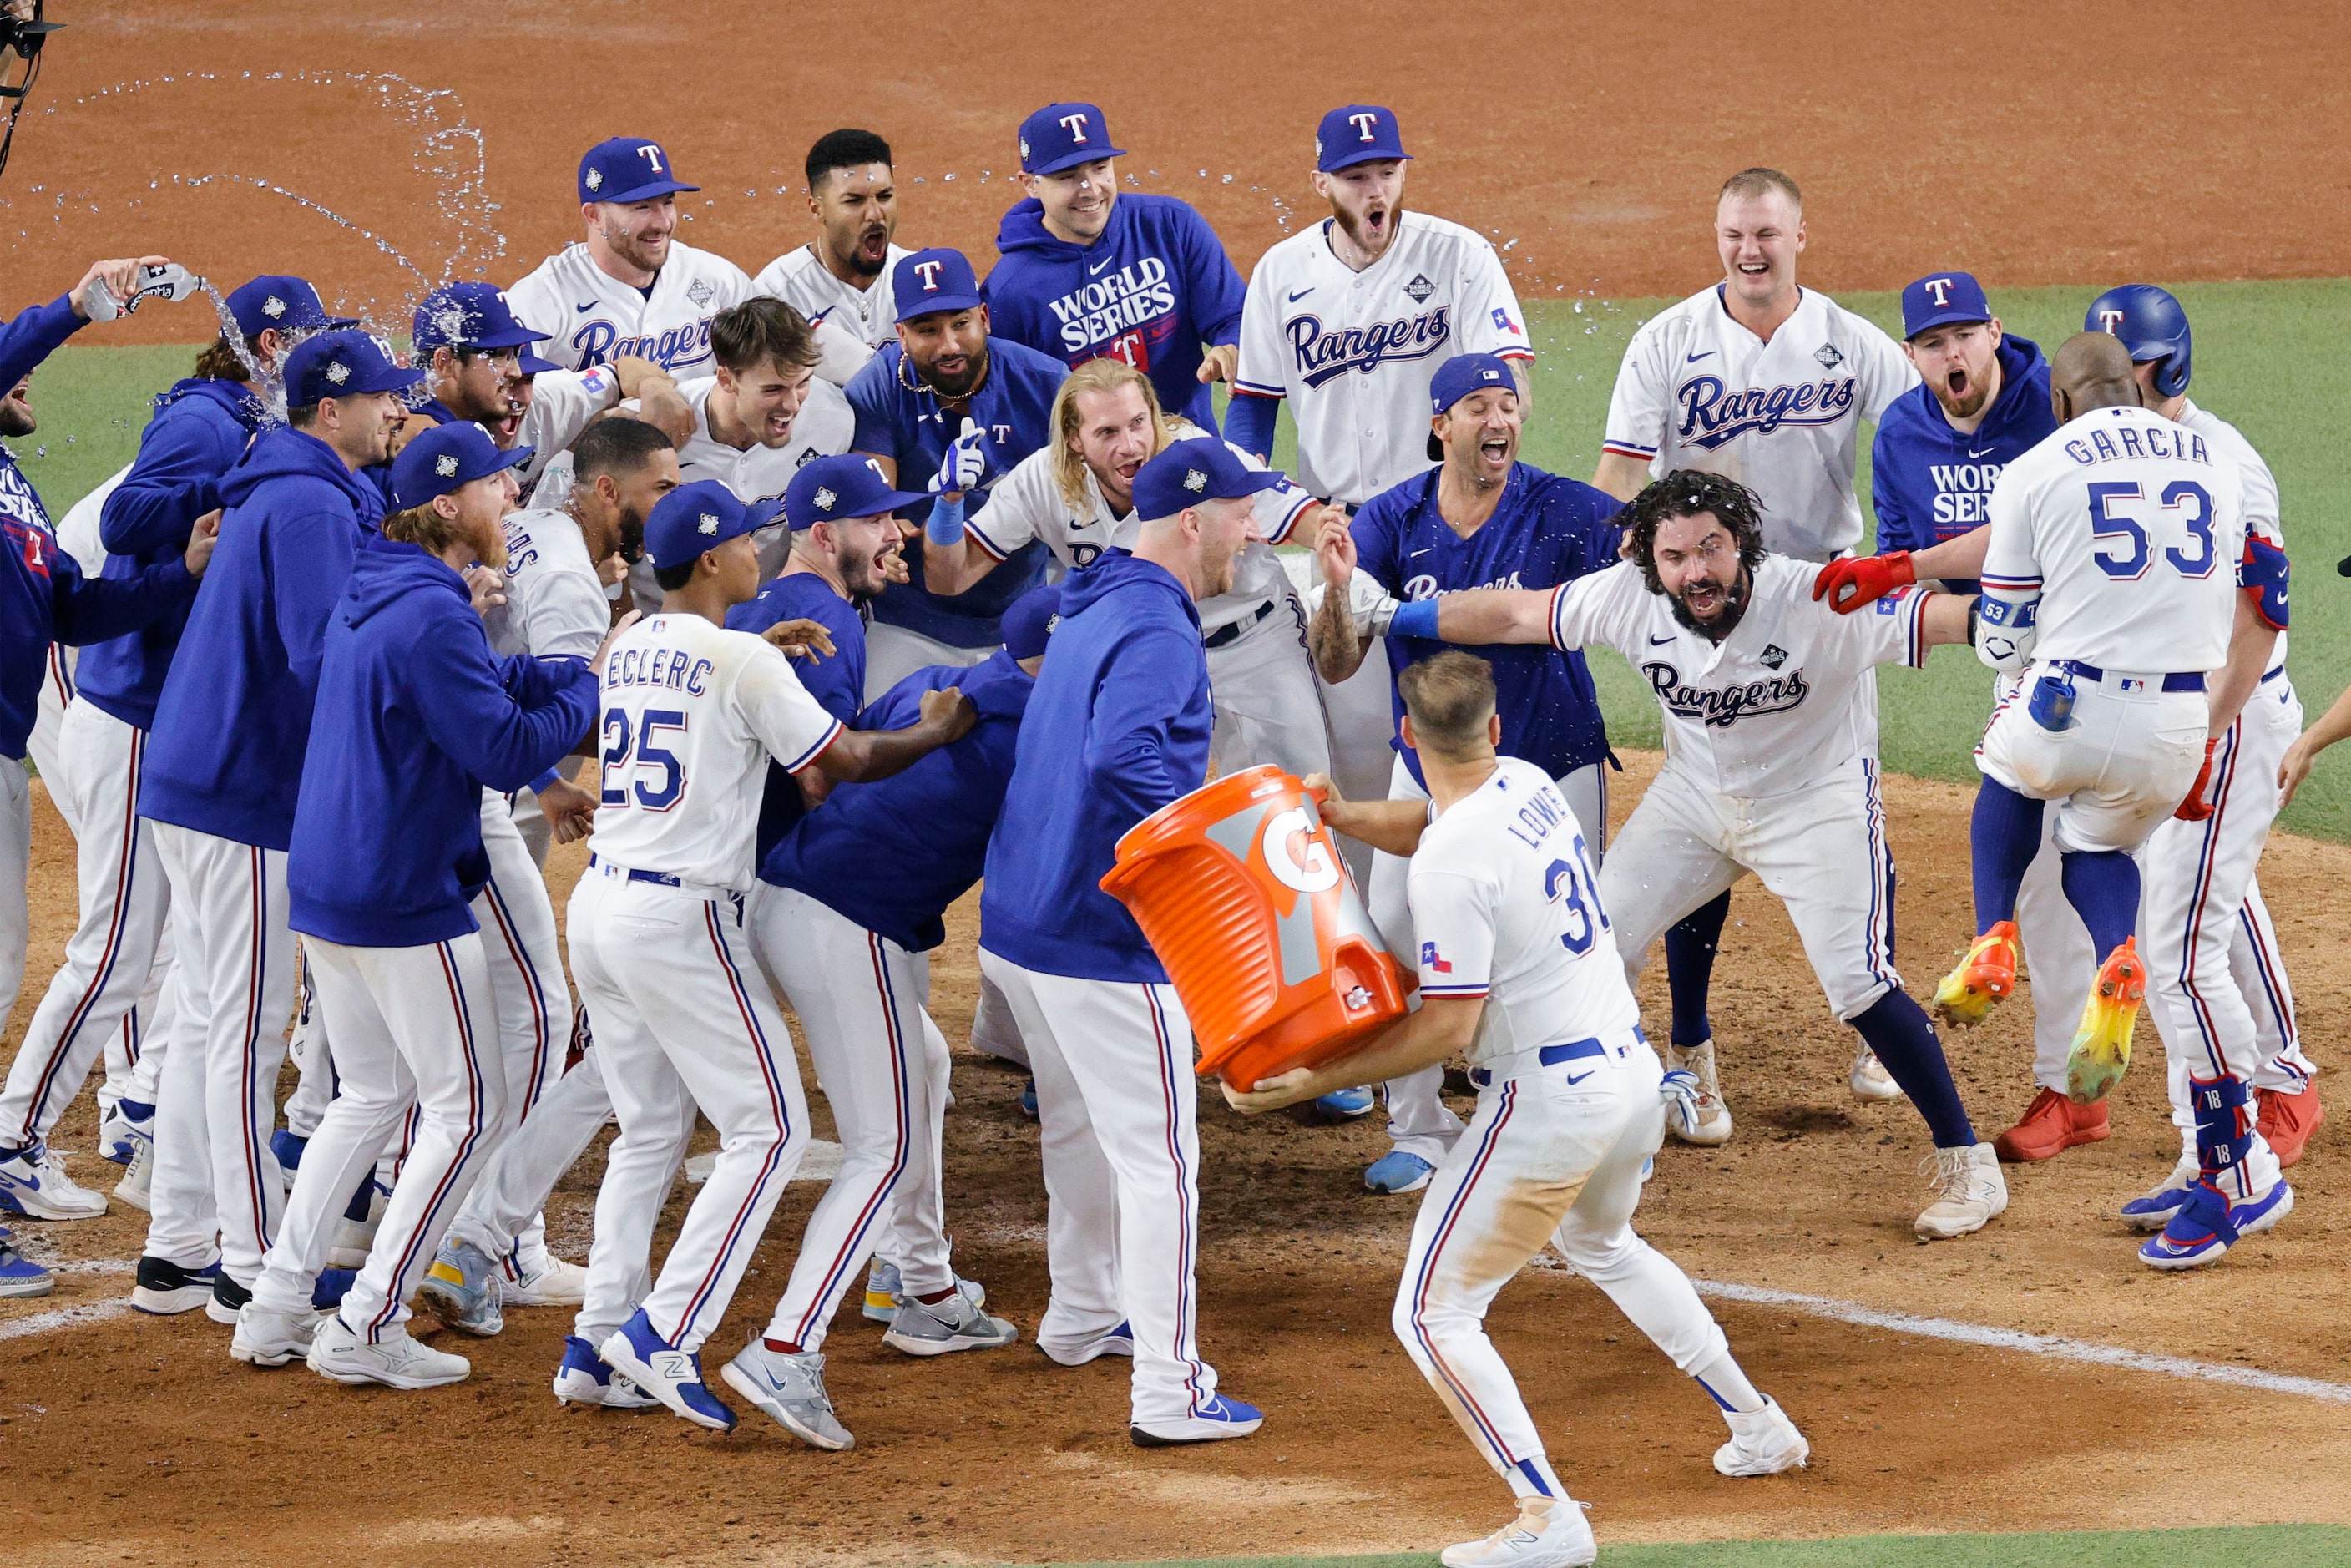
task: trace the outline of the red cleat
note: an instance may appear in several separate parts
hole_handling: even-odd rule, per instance
[[[2258,1130],[2278,1158],[2281,1166],[2290,1166],[2300,1159],[2313,1133],[2323,1123],[2325,1113],[2314,1083],[2295,1095],[2265,1089],[2255,1090],[2259,1104]]]
[[[2112,1134],[2105,1100],[2077,1105],[2062,1092],[2043,1088],[2015,1126],[1998,1136],[1994,1145],[2000,1160],[2009,1163],[2032,1163],[2050,1159],[2070,1147],[2107,1138]]]

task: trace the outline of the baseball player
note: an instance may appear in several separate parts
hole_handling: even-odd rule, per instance
[[[1664,1102],[1687,1092],[1689,1074],[1665,1076],[1642,1031],[1580,817],[1541,765],[1498,753],[1503,732],[1494,674],[1474,656],[1447,650],[1402,670],[1403,735],[1426,787],[1426,799],[1354,804],[1330,798],[1324,820],[1410,862],[1410,894],[1423,1005],[1345,1061],[1223,1092],[1238,1109],[1266,1111],[1365,1077],[1399,1079],[1465,1053],[1479,1101],[1468,1134],[1448,1155],[1419,1207],[1393,1312],[1393,1329],[1443,1404],[1517,1499],[1517,1518],[1489,1538],[1447,1550],[1447,1565],[1589,1564],[1597,1555],[1590,1525],[1548,1462],[1540,1433],[1482,1322],[1494,1294],[1550,1243],[1715,1400],[1731,1431],[1713,1462],[1725,1476],[1771,1475],[1806,1464],[1810,1445],[1777,1404],[1755,1389],[1685,1274],[1635,1233],[1629,1223],[1665,1127]]]
[[[0,1020],[5,1020],[21,984],[28,930],[26,887],[30,849],[31,785],[23,760],[55,644],[85,645],[123,636],[184,613],[214,550],[214,518],[193,519],[190,538],[173,557],[105,579],[89,579],[57,544],[43,504],[5,448],[0,446],[0,535],[5,538],[7,567],[0,580],[9,604],[0,630]],[[0,1134],[0,1211],[47,1219],[81,1219],[105,1213],[106,1198],[74,1183],[43,1139],[47,1126],[89,1071],[107,1031],[95,1030],[71,1082],[56,1083],[54,1047],[34,1057],[31,1037],[15,1064],[35,1081],[26,1093],[12,1069],[8,1103],[16,1117]],[[0,381],[23,423],[26,377],[88,320],[92,297],[106,293],[118,304],[133,296],[141,267],[168,265],[160,256],[96,262],[66,297],[20,313],[0,329]],[[40,1123],[40,1104],[54,1092],[59,1104]]]
[[[754,800],[771,755],[795,772],[813,767],[836,781],[884,777],[967,732],[975,716],[968,701],[950,691],[926,695],[914,726],[891,732],[851,731],[810,699],[777,648],[722,626],[725,613],[757,592],[756,517],[718,484],[700,480],[671,492],[647,519],[645,544],[660,572],[664,609],[626,631],[602,663],[601,784],[593,855],[569,902],[568,929],[577,981],[590,1014],[620,1127],[600,1190],[586,1296],[556,1380],[558,1398],[605,1404],[616,1399],[613,1373],[695,1425],[730,1430],[736,1416],[705,1385],[697,1351],[723,1313],[808,1139],[806,1111],[788,1029],[767,987],[756,979],[742,909],[753,878]],[[720,1131],[718,1164],[694,1200],[656,1281],[644,1279],[653,1225],[681,1162],[697,1107]]]
[[[1622,653],[1656,693],[1668,737],[1667,760],[1613,845],[1598,883],[1630,973],[1637,976],[1651,941],[1749,871],[1784,903],[1834,1015],[1856,1030],[1919,1112],[1933,1135],[1933,1200],[1915,1223],[1921,1239],[1954,1238],[1980,1228],[2006,1207],[2007,1193],[1992,1146],[1978,1142],[1927,1014],[1902,988],[1891,957],[1892,883],[1876,760],[1874,668],[1883,663],[1922,664],[1931,646],[1967,640],[1971,601],[1907,587],[1886,597],[1870,615],[1843,617],[1810,597],[1813,570],[1763,549],[1760,501],[1735,480],[1684,469],[1646,487],[1625,514],[1627,559],[1554,590],[1469,591],[1399,606],[1390,633],[1463,643],[1548,642],[1561,650],[1600,643]],[[1729,1135],[1729,1112],[1718,1091],[1672,1124],[1688,1141],[1717,1144]]]
[[[1729,177],[1719,194],[1713,231],[1724,278],[1652,319],[1632,336],[1614,389],[1594,486],[1628,501],[1647,481],[1683,468],[1701,468],[1737,480],[1761,499],[1765,548],[1797,559],[1824,562],[1856,547],[1863,528],[1854,475],[1863,419],[1877,420],[1918,378],[1908,361],[1881,329],[1797,283],[1797,262],[1807,239],[1800,192],[1793,179],[1775,170],[1751,167]],[[1711,970],[1729,907],[1727,894],[1698,909],[1665,939],[1672,1010],[1667,1064],[1696,1071],[1712,1088],[1711,1026],[1707,1009]],[[1865,1050],[1849,1079],[1856,1098],[1888,1100],[1899,1090]]]
[[[503,520],[517,492],[509,470],[529,462],[528,447],[500,450],[480,428],[457,420],[411,441],[397,461],[381,535],[363,541],[326,635],[287,866],[291,925],[300,933],[333,1033],[339,1092],[307,1146],[278,1234],[236,1324],[234,1358],[271,1366],[304,1354],[311,1369],[336,1382],[421,1390],[464,1379],[470,1364],[410,1337],[407,1301],[501,1133],[515,1088],[490,997],[489,944],[471,908],[494,874],[482,835],[484,789],[513,790],[546,772],[590,730],[598,689],[587,660],[494,656],[462,570],[505,565]],[[312,1314],[313,1291],[342,1207],[405,1122],[408,1145],[370,1255],[331,1319]]]
[[[915,251],[897,264],[894,275],[899,333],[845,389],[856,417],[852,450],[880,459],[886,482],[909,493],[929,489],[976,517],[993,485],[1029,455],[1051,444],[1051,404],[1068,369],[1059,361],[1018,343],[992,340],[987,312],[967,259],[952,249]],[[996,621],[1005,608],[1042,580],[1048,551],[1032,543],[975,587],[953,597],[927,587],[919,553],[908,557],[910,580],[878,601],[868,647],[867,696],[875,697],[919,667],[980,663],[1001,641]]]
[[[979,718],[967,736],[885,781],[840,787],[764,858],[749,910],[756,950],[766,973],[796,1010],[843,1144],[842,1166],[811,1215],[789,1282],[764,1332],[723,1370],[725,1380],[804,1441],[835,1451],[853,1445],[823,1388],[821,1343],[866,1255],[886,1249],[895,1260],[897,1298],[884,1343],[924,1357],[1014,1343],[1015,1326],[984,1312],[985,1293],[952,1271],[940,1185],[941,1143],[950,1071],[945,1041],[928,1013],[929,951],[945,940],[944,912],[977,880],[1015,763],[1016,738],[1061,596],[1049,586],[1023,597],[1003,617],[1007,644],[977,667],[940,666],[908,677],[864,714],[873,727],[912,720],[925,692],[953,686],[972,701]],[[861,510],[882,503],[866,480],[862,499],[839,503]],[[809,504],[799,481],[787,505]]]
[[[1613,522],[1620,503],[1591,486],[1517,461],[1523,415],[1510,364],[1493,354],[1466,354],[1447,361],[1431,382],[1429,451],[1442,454],[1440,466],[1382,492],[1349,520],[1326,516],[1316,545],[1324,590],[1311,635],[1323,680],[1335,684],[1353,677],[1374,639],[1351,609],[1352,580],[1359,568],[1392,599],[1410,602],[1471,588],[1565,582],[1614,564],[1622,534]],[[1604,848],[1607,822],[1603,769],[1610,756],[1596,695],[1581,653],[1531,647],[1490,651],[1504,725],[1502,754],[1539,765],[1573,807],[1597,860]],[[1461,1121],[1441,1103],[1442,1064],[1384,1085],[1394,1149],[1365,1172],[1365,1183],[1374,1191],[1403,1192],[1423,1188],[1462,1130]],[[1404,858],[1375,852],[1370,877],[1370,914],[1393,952],[1415,951]],[[1418,758],[1398,740],[1386,792],[1391,799],[1425,800]],[[1390,629],[1386,664],[1396,674],[1442,650],[1436,642],[1397,639]],[[1390,729],[1403,713],[1400,686]]]
[[[753,279],[753,292],[782,299],[812,323],[834,322],[876,350],[893,339],[896,319],[893,287],[893,269],[910,252],[893,243],[897,216],[893,159],[887,142],[872,131],[845,129],[827,132],[810,148],[805,165],[810,211],[820,228],[819,238],[776,258]]]
[[[1179,999],[1130,913],[1097,885],[1113,863],[1115,841],[1147,815],[1205,783],[1213,716],[1196,604],[1228,591],[1255,517],[1253,497],[1281,476],[1245,466],[1224,442],[1205,436],[1175,443],[1144,464],[1133,481],[1134,509],[1144,520],[1132,550],[1113,550],[1063,581],[1060,622],[1023,721],[1000,831],[989,841],[982,894],[981,970],[1004,994],[1028,1048],[1039,1091],[1051,1295],[1036,1343],[1055,1362],[1073,1365],[1111,1353],[1133,1355],[1130,1436],[1146,1448],[1249,1436],[1263,1423],[1260,1410],[1218,1393],[1216,1371],[1197,1356],[1194,1259],[1198,1246],[1196,1106],[1188,1026]]]
[[[1029,115],[1019,129],[1020,183],[1028,194],[1005,213],[996,243],[1001,257],[983,289],[995,333],[1077,365],[1104,356],[1118,358],[1149,377],[1162,407],[1211,434],[1217,429],[1209,382],[1232,380],[1247,288],[1213,229],[1192,205],[1175,197],[1119,192],[1116,159],[1123,156],[1098,105],[1052,103]]]
[[[230,1322],[247,1299],[283,1203],[283,1179],[269,1141],[293,984],[293,939],[287,923],[286,863],[326,627],[361,541],[381,518],[382,494],[357,471],[382,458],[405,392],[423,373],[397,367],[368,334],[337,329],[304,341],[284,361],[288,423],[265,430],[220,484],[225,546],[209,591],[199,596],[160,695],[143,760],[139,815],[149,823],[173,909],[182,1012],[159,1099],[151,1227],[132,1301],[147,1312],[184,1312],[201,1304],[216,1322]]]

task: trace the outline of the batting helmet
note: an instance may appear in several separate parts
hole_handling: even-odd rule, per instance
[[[2154,382],[2157,392],[2167,398],[2181,394],[2190,381],[2192,342],[2189,320],[2179,300],[2162,287],[2134,283],[2111,289],[2094,301],[2085,314],[2084,331],[2107,332],[2122,340],[2135,362],[2159,361]]]

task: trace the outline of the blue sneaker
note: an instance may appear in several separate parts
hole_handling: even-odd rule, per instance
[[[657,1408],[659,1402],[611,1370],[587,1340],[576,1335],[567,1335],[564,1354],[553,1382],[553,1392],[559,1404],[636,1410]]]
[[[1032,1076],[1025,1083],[1019,1100],[1019,1113],[1025,1118],[1031,1121],[1039,1121],[1040,1116],[1036,1082]]]
[[[78,1186],[68,1177],[56,1151],[43,1147],[16,1150],[0,1156],[0,1213],[12,1213],[43,1220],[71,1221],[102,1217],[107,1211],[107,1200],[102,1195]]]
[[[2141,1230],[2156,1231],[2163,1229],[2175,1215],[2189,1202],[2201,1177],[2197,1159],[2184,1155],[2170,1173],[2152,1189],[2122,1204],[2119,1216],[2128,1224]]]
[[[9,1232],[0,1228],[0,1299],[27,1298],[48,1294],[54,1290],[54,1279],[46,1269],[24,1257],[14,1245]]]
[[[2270,1228],[2293,1210],[2294,1196],[2291,1187],[2282,1178],[2263,1196],[2234,1204],[2212,1186],[2199,1184],[2160,1234],[2142,1245],[2137,1253],[2143,1262],[2160,1270],[2180,1270],[2218,1262],[2239,1239]]]
[[[1150,1448],[1169,1447],[1248,1437],[1256,1433],[1263,1423],[1263,1413],[1257,1407],[1218,1394],[1191,1415],[1169,1420],[1131,1424],[1131,1438],[1137,1447]]]
[[[281,1128],[273,1131],[270,1140],[271,1151],[279,1165],[287,1186],[290,1189],[307,1145],[307,1139],[294,1134],[288,1130]]]
[[[331,1313],[338,1312],[344,1297],[355,1283],[358,1270],[340,1268],[326,1268],[321,1270],[314,1282],[313,1305],[318,1312]]]
[[[1353,1120],[1367,1114],[1375,1105],[1374,1091],[1366,1086],[1334,1091],[1311,1101],[1311,1112],[1320,1120],[1333,1123]]]
[[[153,1105],[120,1102],[107,1110],[101,1122],[98,1151],[102,1158],[119,1165],[131,1166],[142,1144],[152,1149],[153,1135]]]
[[[713,1430],[730,1433],[737,1422],[734,1412],[710,1391],[704,1380],[698,1354],[682,1350],[655,1333],[643,1309],[639,1309],[620,1329],[608,1337],[599,1350],[603,1361],[615,1372],[688,1421]]]
[[[1367,1168],[1364,1182],[1371,1191],[1394,1194],[1410,1193],[1426,1187],[1434,1170],[1433,1166],[1421,1157],[1400,1149],[1395,1149]]]

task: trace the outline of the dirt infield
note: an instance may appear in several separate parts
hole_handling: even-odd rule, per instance
[[[1259,1439],[1200,1451],[1144,1453],[1126,1441],[1124,1363],[1057,1369],[1029,1346],[918,1364],[890,1351],[851,1307],[829,1343],[831,1388],[859,1447],[839,1457],[807,1450],[753,1414],[731,1439],[695,1434],[675,1419],[561,1411],[546,1392],[569,1314],[517,1310],[498,1340],[452,1344],[475,1359],[472,1383],[423,1396],[331,1387],[301,1369],[263,1374],[228,1360],[225,1328],[130,1315],[0,1340],[0,1465],[19,1553],[61,1563],[186,1560],[403,1563],[465,1552],[519,1563],[972,1563],[1425,1548],[1491,1527],[1499,1490],[1400,1352],[1386,1320],[1414,1201],[1366,1194],[1358,1173],[1385,1144],[1374,1124],[1335,1129],[1235,1117],[1211,1096],[1203,1102],[1203,1343],[1230,1389],[1270,1411]],[[1814,1437],[1813,1468],[1797,1478],[1728,1482],[1706,1460],[1722,1430],[1708,1404],[1584,1282],[1535,1270],[1504,1291],[1492,1320],[1556,1461],[1607,1541],[2269,1521],[2351,1521],[2351,1406],[1846,1326],[1786,1307],[1717,1303],[1736,1349]],[[2011,1176],[2012,1208],[1985,1235],[1927,1248],[1910,1238],[1927,1135],[1907,1105],[1856,1107],[1844,1087],[1851,1038],[1825,1014],[1782,912],[1747,882],[1738,894],[1715,1014],[1740,1134],[1721,1151],[1667,1150],[1643,1209],[1642,1229],[1696,1277],[2338,1382],[2351,1346],[2340,1263],[2350,1189],[2338,1120],[2293,1174],[2302,1201],[2289,1223],[2210,1274],[2157,1278],[2137,1263],[2111,1209],[2169,1166],[2154,1043],[2117,1095],[2114,1139]],[[958,1048],[946,1168],[958,1262],[1025,1331],[1043,1310],[1042,1199],[1034,1128],[1017,1115],[1018,1076]],[[1906,962],[1914,989],[1966,936],[1966,793],[1897,779],[1888,788]],[[2351,1022],[2341,945],[2313,913],[2351,873],[2351,850],[2294,840],[2273,846],[2264,879],[2320,1054]],[[1970,1108],[1991,1129],[2028,1097],[2022,1006],[1951,1050]],[[725,1355],[757,1328],[789,1268],[815,1187],[793,1186],[714,1349]],[[45,1253],[86,1261],[135,1255],[141,1217],[124,1212],[86,1225],[21,1227]],[[54,964],[65,936],[60,825],[43,807],[37,977]],[[34,1313],[121,1300],[122,1273],[67,1273],[51,1299],[0,1305],[0,1336]],[[601,1159],[569,1176],[549,1216],[559,1249],[580,1256]],[[937,1015],[959,1040],[975,978],[963,959],[938,975]],[[85,1099],[59,1142],[86,1150],[92,1127]],[[969,953],[967,905],[948,950]],[[557,866],[559,904],[579,857]]]

